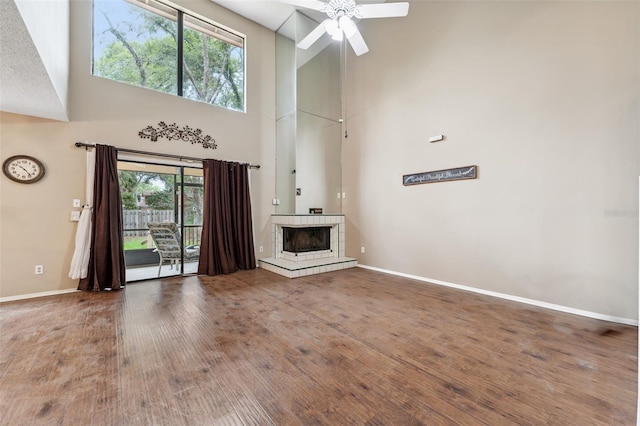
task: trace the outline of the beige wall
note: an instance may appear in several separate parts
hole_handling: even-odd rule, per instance
[[[372,51],[360,57],[349,56],[347,96],[348,139],[343,142],[343,185],[347,195],[342,208],[347,217],[347,255],[358,257],[360,264],[626,319],[638,319],[638,176],[640,172],[640,2],[415,2],[406,18],[384,21],[370,19],[359,24]],[[478,164],[479,179],[403,187],[401,175]],[[427,138],[439,134],[447,135],[445,141],[429,145]]]
[[[77,282],[67,278],[73,249],[76,223],[69,221],[73,198],[84,199],[84,151],[73,146],[76,141],[87,141],[120,147],[190,156],[245,161],[261,165],[262,169],[251,172],[252,194],[256,247],[269,244],[268,220],[273,208],[270,202],[274,193],[275,171],[275,94],[274,33],[205,0],[176,2],[247,35],[247,113],[239,113],[91,76],[91,2],[71,2],[71,65],[69,102],[70,122],[64,123],[0,112],[0,155],[2,159],[15,154],[33,155],[43,161],[47,170],[45,178],[36,184],[22,185],[0,178],[0,297],[64,290],[77,287]],[[155,126],[161,121],[197,128],[216,139],[218,150],[210,150],[181,141],[159,139],[156,143],[138,137],[138,131],[149,125]],[[44,264],[44,275],[34,275],[35,264]]]
[[[310,208],[321,208],[324,214],[341,213],[341,200],[336,197],[341,191],[341,125],[339,121],[341,117],[340,46],[332,43],[315,56],[306,62],[297,71],[297,102],[295,187],[301,189],[301,195],[295,197],[295,214],[308,214]]]

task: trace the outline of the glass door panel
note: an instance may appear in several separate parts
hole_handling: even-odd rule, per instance
[[[202,220],[202,199],[203,193],[202,170],[177,166],[124,161],[119,161],[118,169],[123,208],[124,244],[127,282],[192,273],[197,272],[200,239]],[[150,234],[148,226],[150,222],[175,224],[177,231],[170,236],[176,238],[175,249],[166,251],[159,250]]]
[[[177,176],[178,180],[177,191],[179,203],[177,210],[182,226],[183,245],[187,254],[192,256],[197,252],[199,253],[202,230],[203,208],[203,174],[201,169],[188,168],[184,167],[181,171],[181,175]],[[185,268],[196,267],[192,272],[197,272],[197,263],[191,266],[189,262],[185,262]]]

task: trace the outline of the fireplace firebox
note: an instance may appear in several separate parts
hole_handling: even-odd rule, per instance
[[[303,253],[315,251],[330,250],[331,246],[330,244],[331,226],[322,227],[315,226],[313,227],[282,227],[283,233],[283,251],[294,253]]]
[[[357,259],[345,257],[345,215],[330,215],[316,214],[282,215],[276,214],[271,216],[271,233],[272,237],[271,252],[272,256],[260,259],[259,263],[261,268],[284,276],[288,278],[294,278],[351,268],[357,266]],[[302,234],[295,237],[296,233]]]

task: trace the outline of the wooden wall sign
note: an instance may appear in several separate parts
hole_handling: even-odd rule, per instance
[[[403,185],[406,186],[429,183],[441,182],[459,180],[473,179],[477,178],[477,171],[478,167],[475,165],[463,167],[434,171],[413,174],[403,175]]]

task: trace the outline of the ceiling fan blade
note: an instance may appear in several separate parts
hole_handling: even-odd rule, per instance
[[[278,0],[281,2],[296,6],[298,6],[314,10],[320,11],[324,11],[325,7],[328,4],[319,0]]]
[[[318,40],[327,30],[326,23],[332,20],[330,19],[326,19],[321,23],[314,29],[302,40],[296,46],[300,48],[306,50]]]
[[[349,35],[347,35],[347,38],[356,55],[359,56],[368,52],[369,49],[364,40],[359,30],[354,26],[355,30]]]
[[[409,2],[397,2],[395,3],[365,4],[357,6],[356,16],[363,19],[370,18],[401,17],[408,15],[409,6]]]

